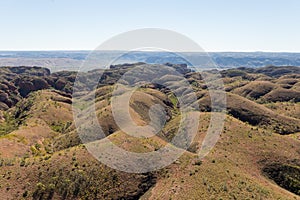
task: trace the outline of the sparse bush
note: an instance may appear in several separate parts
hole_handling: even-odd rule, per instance
[[[23,192],[25,193],[22,194],[22,197],[26,198],[28,195],[28,191],[27,190]]]
[[[194,164],[199,166],[202,165],[202,161],[201,160],[197,160]]]
[[[26,162],[25,159],[21,159],[20,164],[21,167],[25,166]]]

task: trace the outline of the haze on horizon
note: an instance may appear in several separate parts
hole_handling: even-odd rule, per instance
[[[199,1],[193,0],[176,2],[169,0],[163,1],[155,0],[150,2],[113,0],[108,2],[92,0],[88,1],[64,0],[65,1],[45,0],[40,1],[32,0],[22,1],[12,0],[10,1],[1,1],[0,5],[2,9],[0,16],[2,33],[0,39],[0,50],[8,51],[29,50],[92,50],[106,40],[115,35],[128,31],[141,28],[159,28],[172,30],[185,35],[195,41],[207,52],[252,52],[256,51],[271,52],[300,52],[300,28],[298,24],[300,20],[300,2],[296,0],[278,1],[265,0],[239,1],[235,0],[223,1]]]

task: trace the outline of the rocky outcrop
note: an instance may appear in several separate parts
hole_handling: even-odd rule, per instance
[[[50,70],[46,68],[38,67],[29,67],[22,66],[18,67],[0,67],[0,110],[6,110],[13,106],[23,98],[27,97],[31,92],[40,90],[45,89],[53,88],[61,91],[64,93],[72,94],[72,85],[74,81],[76,76],[76,72],[62,72],[51,74]]]
[[[224,81],[230,81],[225,86],[232,88],[228,91],[239,88],[249,82],[258,81],[256,82],[269,81],[272,86],[270,89],[264,89],[265,84],[260,84],[250,87],[252,84],[248,84],[243,88],[234,90],[237,94],[254,99],[262,98],[266,101],[299,101],[299,78],[300,68],[287,66],[283,67],[278,67],[271,66],[256,69],[250,68],[242,68],[226,70],[221,71]],[[18,67],[0,67],[0,110],[5,110],[13,106],[23,98],[28,96],[31,92],[39,90],[52,88],[66,94],[71,95],[73,91],[73,84],[77,77],[77,72],[71,71],[63,71],[51,73],[49,69],[40,67],[31,67],[22,66]],[[138,79],[144,80],[143,71],[138,70],[131,70],[136,67],[149,65],[145,63],[132,63],[130,64],[111,65],[109,69],[99,69],[86,72],[80,72],[85,75],[79,77],[83,90],[94,90],[97,82],[99,87],[107,85],[112,85],[119,81],[122,76],[126,74],[128,80],[138,81]],[[201,89],[207,89],[202,80],[201,75],[197,72],[192,71],[186,64],[175,64],[167,63],[163,65],[153,65],[148,74],[156,74],[161,68],[160,66],[170,67],[188,79],[189,83],[194,85]],[[164,90],[167,88],[159,88],[159,85],[151,84],[146,87],[156,88],[160,90]],[[147,76],[147,80],[152,78]]]

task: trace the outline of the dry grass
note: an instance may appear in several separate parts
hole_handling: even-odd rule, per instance
[[[257,99],[263,96],[268,93],[276,87],[276,84],[274,84],[268,81],[252,81],[246,85],[238,88],[232,91],[234,93],[247,98],[252,99]]]
[[[239,199],[298,199],[295,195],[282,189],[262,175],[262,168],[269,163],[278,162],[287,163],[293,160],[298,153],[299,149],[299,141],[285,137],[286,136],[275,135],[261,129],[257,129],[231,117],[228,117],[225,124],[225,130],[213,151],[203,160],[201,165],[195,164],[195,158],[188,155],[183,156],[177,164],[173,164],[164,170],[165,174],[163,178],[158,179],[157,183],[149,192],[144,195],[144,199]]]
[[[130,174],[114,170],[100,163],[92,157],[82,144],[74,125],[70,98],[54,91],[46,90],[35,92],[34,104],[27,110],[20,110],[21,123],[14,127],[14,131],[4,134],[0,138],[0,199],[139,199],[207,199],[300,199],[296,195],[278,186],[274,178],[266,175],[263,171],[268,166],[273,166],[275,162],[281,166],[299,166],[300,140],[300,119],[299,104],[292,101],[299,99],[299,77],[295,75],[286,75],[276,79],[270,76],[279,77],[279,70],[275,67],[275,73],[264,67],[260,72],[267,75],[246,73],[245,71],[231,71],[224,79],[227,95],[228,114],[225,122],[225,126],[220,138],[214,149],[204,159],[199,160],[197,154],[206,135],[212,113],[206,112],[200,113],[200,122],[197,134],[188,150],[174,163],[163,169],[152,173],[142,174]],[[108,139],[118,146],[125,150],[140,153],[155,151],[165,146],[174,136],[177,132],[181,116],[177,107],[178,103],[174,94],[162,89],[158,90],[147,88],[143,88],[136,91],[130,100],[129,115],[137,125],[146,125],[150,122],[149,113],[151,106],[158,104],[164,108],[168,116],[164,129],[158,134],[149,138],[137,138],[122,132],[115,122],[112,113],[110,105],[113,86],[106,86],[97,89],[96,107],[98,119]],[[205,85],[197,75],[189,78],[196,90],[199,105],[203,111],[210,111],[210,100]],[[4,113],[14,112],[15,107],[8,111],[0,113],[0,123],[5,124]],[[106,77],[111,85],[119,75],[112,74]],[[177,80],[176,76],[166,76],[161,78],[169,82]],[[93,97],[83,92],[83,99],[87,101]],[[81,104],[80,109],[88,109],[90,105]],[[107,140],[97,140],[92,142],[101,144]],[[126,68],[119,70],[124,74]],[[125,90],[117,95],[124,95]]]

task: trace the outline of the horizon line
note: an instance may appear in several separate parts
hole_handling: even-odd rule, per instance
[[[0,48],[0,52],[77,52],[75,51],[88,52],[97,51],[110,52],[127,51],[129,50],[91,50],[81,49],[83,50],[75,49],[71,50],[69,49],[59,50],[61,49],[55,50],[57,49],[51,49],[47,50],[43,49],[42,50],[38,49],[30,50],[32,49],[26,50],[1,50]],[[197,51],[176,51],[176,53],[300,53],[300,51],[272,51],[256,50],[250,51],[252,50],[242,51],[235,51],[230,50],[226,51],[201,51],[203,52]],[[163,51],[139,51],[142,52],[165,52]],[[138,50],[137,52],[139,52]]]

